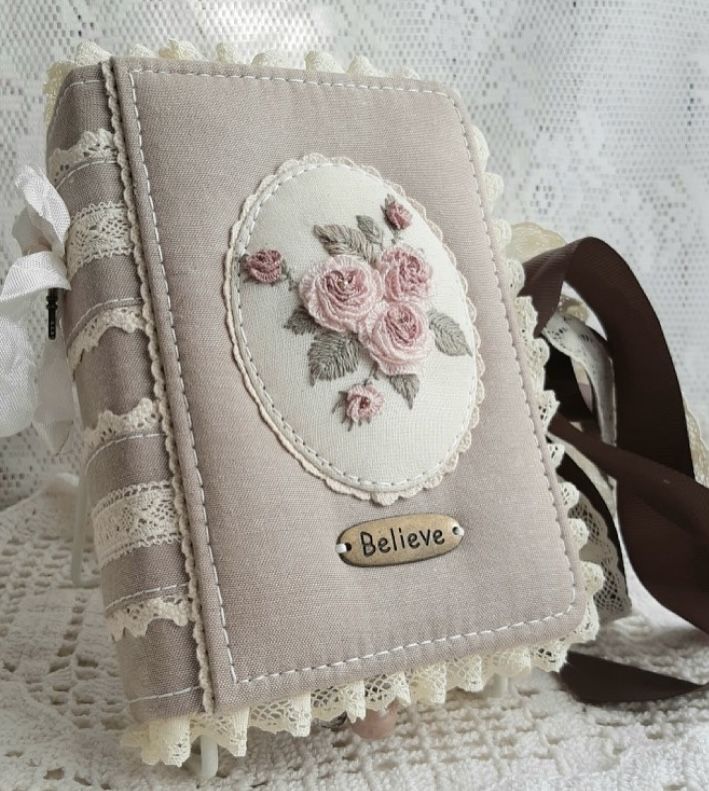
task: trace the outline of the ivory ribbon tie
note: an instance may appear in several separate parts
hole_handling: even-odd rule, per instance
[[[73,388],[61,326],[57,327],[56,339],[44,343],[40,363],[37,362],[38,352],[31,343],[28,321],[37,293],[53,289],[69,290],[65,259],[65,241],[70,222],[69,212],[61,197],[44,174],[26,165],[18,173],[15,183],[26,204],[13,226],[13,234],[23,254],[10,267],[0,295],[0,436],[10,436],[33,424],[53,452],[58,452],[64,444],[71,430],[74,416]]]

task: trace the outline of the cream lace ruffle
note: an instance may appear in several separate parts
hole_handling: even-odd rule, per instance
[[[626,580],[622,572],[618,552],[614,544],[609,538],[606,523],[584,495],[580,493],[578,502],[569,512],[569,516],[582,520],[589,530],[589,539],[580,551],[581,560],[600,566],[603,572],[603,585],[596,594],[595,601],[601,624],[629,615],[631,609]]]
[[[564,662],[569,645],[593,640],[599,628],[594,596],[603,584],[603,573],[597,563],[582,561],[583,586],[587,592],[587,605],[583,620],[573,632],[566,637],[541,646],[521,646],[513,650],[486,656],[472,656],[403,673],[391,674],[237,711],[229,715],[201,714],[143,723],[132,728],[124,738],[126,744],[139,747],[146,762],[181,765],[190,754],[192,741],[201,735],[207,735],[235,755],[245,755],[247,728],[254,727],[273,732],[285,730],[296,736],[308,735],[313,719],[329,720],[344,713],[352,720],[363,717],[367,709],[382,710],[395,700],[407,705],[413,702],[443,703],[448,689],[457,688],[479,692],[494,675],[511,677],[536,667],[547,671],[558,670]],[[544,392],[544,366],[548,357],[548,349],[544,340],[534,337],[536,315],[530,300],[525,297],[515,297],[514,303],[541,420],[546,428],[555,408],[554,393]],[[94,510],[94,519],[100,519],[107,509],[116,508],[114,527],[98,529],[97,553],[101,544],[100,562],[107,563],[106,557],[119,556],[127,545],[139,546],[145,523],[135,524],[135,506],[119,517],[121,493],[116,492],[104,499]],[[105,60],[109,54],[93,45],[82,45],[73,63],[60,64],[52,70],[45,88],[49,118],[62,80],[72,67]],[[160,500],[154,493],[164,492],[158,522],[167,526],[166,513],[172,508],[171,522],[175,541],[180,540],[173,497],[169,482],[163,482],[141,507],[145,508]],[[171,42],[168,48],[158,53],[163,57],[203,59],[191,45]],[[508,258],[505,271],[513,294],[518,294],[523,281],[523,270],[517,261]],[[343,71],[335,61],[321,53],[311,53],[306,59],[306,67]],[[509,244],[511,234],[509,224],[495,219],[491,230],[501,251]],[[571,517],[570,524],[574,542],[578,550],[587,542],[589,532],[581,519]],[[488,203],[501,193],[502,179],[486,174],[484,186]],[[473,131],[483,171],[488,160],[488,149],[480,130]],[[569,483],[561,486],[565,507],[570,508],[577,504],[578,493]],[[378,74],[365,59],[359,59],[350,66],[349,74]],[[281,65],[278,55],[266,52],[253,60],[259,65]],[[231,63],[233,51],[228,45],[219,45],[219,59]],[[551,444],[550,452],[555,464],[560,462],[564,450],[557,444]],[[142,48],[135,55],[148,56],[153,54]],[[140,496],[141,492],[125,492],[126,497]],[[151,515],[147,522],[157,523]]]
[[[177,542],[179,538],[172,485],[170,481],[158,481],[134,485],[113,491],[100,500],[92,510],[90,518],[94,533],[94,543],[99,567],[103,568],[106,564],[138,548]]]
[[[598,623],[593,597],[603,583],[600,567],[594,563],[583,562],[584,584],[589,597],[584,619],[574,632],[566,638],[541,646],[520,648],[487,656],[471,656],[406,672],[377,677],[339,687],[317,690],[312,693],[240,710],[228,715],[197,714],[165,720],[154,720],[134,726],[124,735],[124,744],[141,749],[143,759],[147,764],[163,763],[179,766],[189,757],[193,740],[205,734],[237,757],[246,753],[247,729],[252,727],[271,732],[286,731],[295,736],[308,736],[314,720],[328,721],[344,713],[350,721],[362,718],[368,709],[383,710],[395,701],[405,706],[414,703],[440,704],[445,702],[447,692],[455,687],[475,693],[481,691],[494,676],[513,677],[537,668],[547,671],[556,671],[563,665],[569,645],[592,640],[596,635]],[[587,535],[581,520],[574,520],[576,546],[581,547]]]

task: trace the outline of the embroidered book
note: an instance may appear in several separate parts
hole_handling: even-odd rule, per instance
[[[570,646],[595,637],[599,614],[614,618],[628,606],[618,552],[606,534],[614,487],[584,455],[573,451],[566,470],[580,488],[589,475],[601,499],[591,499],[558,475],[563,445],[547,433],[557,402],[544,380],[548,350],[517,260],[556,246],[529,225],[511,229],[492,214],[501,180],[487,171],[487,147],[452,90],[416,78],[326,73],[234,64],[110,57],[70,70],[58,91],[48,131],[48,175],[69,210],[64,251],[70,288],[63,299],[61,325],[81,407],[84,434],[83,491],[100,570],[107,617],[136,728],[128,740],[142,748],[145,761],[184,762],[193,740],[204,733],[238,756],[245,753],[248,726],[306,736],[312,724],[418,702],[443,703],[450,688],[480,691],[496,676],[512,677],[530,669],[559,670]],[[582,304],[568,300],[544,314],[545,337],[586,372],[601,437],[609,442],[615,432],[611,370],[603,342],[585,330]]]
[[[519,266],[503,254],[508,228],[490,214],[498,180],[485,172],[486,151],[455,94],[438,85],[411,79],[361,78],[254,67],[117,58],[71,71],[60,90],[48,134],[49,172],[71,215],[65,253],[71,288],[64,301],[63,326],[85,426],[85,489],[107,615],[146,760],[174,758],[178,743],[208,732],[236,755],[245,752],[247,725],[305,735],[314,719],[357,718],[393,702],[443,701],[449,687],[479,690],[496,674],[510,676],[532,667],[559,669],[569,645],[591,639],[598,625],[593,596],[603,582],[599,565],[578,558],[588,533],[580,518],[567,514],[577,495],[555,475],[560,450],[545,439],[552,401],[543,390],[544,342],[533,337],[533,315],[519,296]],[[348,562],[341,535],[358,525],[362,565]],[[365,524],[394,516],[401,521],[401,533],[374,534]],[[442,514],[444,527],[435,532],[414,527],[422,514]],[[385,562],[405,549],[416,562]],[[446,540],[446,553],[429,550]]]

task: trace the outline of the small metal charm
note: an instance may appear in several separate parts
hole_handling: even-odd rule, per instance
[[[455,518],[447,515],[423,513],[384,518],[358,524],[343,530],[334,549],[345,563],[358,566],[383,566],[420,561],[450,552],[460,544],[465,531]]]
[[[47,320],[48,338],[53,341],[56,337],[57,310],[58,308],[58,289],[52,288],[48,290],[46,301],[47,313]]]

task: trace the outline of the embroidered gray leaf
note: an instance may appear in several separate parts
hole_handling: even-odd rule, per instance
[[[323,226],[315,225],[313,231],[330,255],[337,255],[344,254],[358,256],[372,263],[377,257],[373,246],[364,233],[358,228],[352,228],[342,225],[331,224]]]
[[[339,333],[327,330],[322,330],[317,332],[308,352],[308,360],[311,386],[318,380],[330,381],[355,371],[359,363],[358,344],[355,335]]]
[[[396,375],[391,375],[387,377],[389,382],[395,391],[404,398],[410,409],[413,407],[414,400],[418,392],[420,384],[419,377],[415,374],[398,374]]]
[[[428,314],[429,324],[434,335],[435,343],[436,347],[443,353],[450,356],[458,356],[467,355],[472,356],[472,352],[468,343],[462,330],[455,320],[446,314],[432,309]]]
[[[367,215],[357,215],[356,219],[359,228],[369,241],[377,245],[381,245],[383,241],[383,229],[377,224],[373,218]]]
[[[296,308],[283,327],[297,335],[301,335],[309,333],[314,334],[320,329],[319,326],[307,311],[305,307],[301,305]]]

